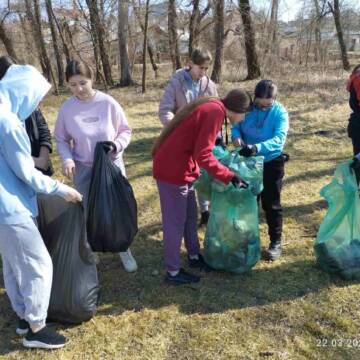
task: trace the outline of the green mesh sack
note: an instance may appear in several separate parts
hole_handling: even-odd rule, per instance
[[[238,175],[249,183],[249,189],[236,189],[232,184],[226,185],[221,182],[214,180],[211,187],[212,192],[211,201],[211,210],[206,232],[205,237],[205,245],[204,254],[206,262],[215,269],[230,271],[236,273],[243,273],[249,271],[257,262],[260,258],[260,246],[257,195],[262,191],[263,167],[263,157],[259,157],[245,158],[238,155],[237,152],[232,152],[223,157],[220,161]]]
[[[202,169],[200,171],[200,175],[198,179],[194,184],[194,186],[196,190],[204,199],[209,200],[211,199],[211,186],[213,179],[207,172],[206,170]],[[213,150],[213,153],[215,157],[219,160],[223,158],[229,154],[228,150],[224,149],[220,146],[215,146]]]
[[[320,194],[328,203],[328,210],[320,226],[314,246],[315,253],[318,264],[326,271],[331,273],[335,273],[346,279],[360,279],[360,201],[358,193],[358,188],[355,176],[349,167],[350,161],[338,164],[332,181],[321,189]]]

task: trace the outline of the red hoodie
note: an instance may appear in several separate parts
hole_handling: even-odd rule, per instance
[[[224,106],[220,100],[216,100],[200,105],[174,129],[157,150],[153,160],[153,175],[155,179],[177,185],[182,185],[192,183],[199,177],[200,171],[199,167],[203,168],[213,177],[227,184],[235,174],[224,166],[213,156],[212,152],[218,132],[220,131],[226,115]]]

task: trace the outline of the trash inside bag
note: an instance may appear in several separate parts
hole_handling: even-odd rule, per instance
[[[360,279],[360,201],[358,193],[358,188],[355,176],[349,167],[350,161],[338,164],[332,181],[321,189],[320,194],[328,203],[328,210],[320,226],[314,246],[314,249],[318,264],[327,272],[337,274],[346,279]]]
[[[39,214],[37,219],[39,230],[53,262],[53,278],[50,302],[48,312],[48,319],[64,323],[73,323],[77,324],[91,319],[96,312],[99,290],[98,278],[96,264],[96,255],[92,252],[87,240],[84,213],[81,203],[69,203],[57,196],[39,195],[38,200]]]
[[[132,242],[138,230],[137,221],[137,205],[132,188],[128,181],[122,174],[120,168],[115,165],[110,159],[101,142],[98,142],[95,149],[94,162],[89,192],[87,220],[87,231],[89,243],[93,251],[102,252],[115,252],[126,251]]]
[[[231,183],[227,185],[214,179],[211,182],[211,210],[205,236],[205,249],[204,254],[206,262],[212,267],[219,270],[225,270],[237,273],[243,273],[249,271],[257,262],[260,258],[260,245],[258,212],[257,195],[263,190],[263,157],[258,156],[247,158],[240,156],[236,151],[232,152],[228,152],[222,155],[220,162],[231,169],[235,173],[245,180],[250,186],[246,189],[235,188]]]

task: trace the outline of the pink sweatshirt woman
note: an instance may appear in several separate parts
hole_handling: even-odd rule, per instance
[[[73,96],[64,102],[61,106],[55,126],[54,134],[59,155],[64,163],[76,160],[88,166],[92,166],[96,142],[101,141],[113,141],[116,146],[116,152],[113,159],[114,161],[121,158],[124,150],[129,144],[131,137],[131,131],[122,108],[116,100],[110,96],[98,90],[91,101],[83,101]]]

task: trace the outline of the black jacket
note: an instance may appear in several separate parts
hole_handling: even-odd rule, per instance
[[[31,115],[31,116],[27,118],[25,122],[26,130],[30,140],[31,146],[31,155],[34,157],[38,157],[40,153],[40,148],[43,146],[47,146],[51,154],[52,152],[52,147],[51,134],[45,119],[40,110],[35,110]],[[50,161],[50,165],[47,170],[39,169],[43,174],[50,176],[54,174],[53,167]]]

